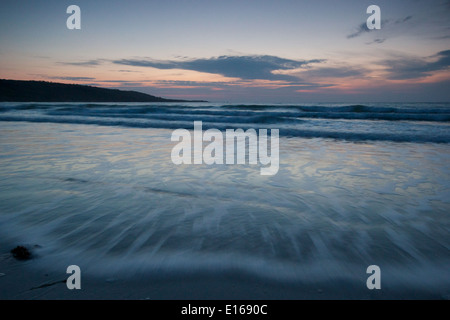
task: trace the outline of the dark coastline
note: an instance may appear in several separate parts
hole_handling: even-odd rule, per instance
[[[74,84],[68,84],[40,81],[33,81],[11,80],[0,79],[0,102],[207,102],[202,100],[185,100],[167,99],[146,94],[134,91],[127,91],[115,89],[110,89]]]

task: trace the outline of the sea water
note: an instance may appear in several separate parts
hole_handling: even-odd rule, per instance
[[[329,104],[303,105],[229,105],[204,103],[162,104],[71,104],[2,103],[0,107],[0,237],[18,244],[38,245],[36,262],[43,268],[63,268],[74,263],[90,274],[134,275],[150,273],[189,274],[240,272],[270,281],[312,283],[345,279],[365,286],[366,268],[371,265],[379,265],[384,286],[404,288],[406,298],[410,289],[448,294],[450,284],[450,106],[445,104],[383,104],[361,105]],[[193,121],[203,121],[203,128],[280,129],[280,162],[278,174],[271,176],[260,176],[260,167],[253,165],[175,165],[171,160],[171,134],[175,128],[193,129]]]

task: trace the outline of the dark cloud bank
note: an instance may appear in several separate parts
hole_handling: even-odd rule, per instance
[[[146,60],[124,59],[112,61],[117,64],[133,66],[150,67],[161,69],[176,69],[193,70],[201,72],[219,74],[228,77],[233,77],[250,80],[254,79],[273,80],[284,80],[288,81],[299,80],[294,76],[271,73],[275,70],[289,70],[299,68],[309,64],[322,62],[325,61],[320,59],[308,60],[293,60],[280,58],[275,56],[264,55],[262,56],[223,56],[206,59],[197,59],[181,61],[175,61],[171,60],[163,61]]]

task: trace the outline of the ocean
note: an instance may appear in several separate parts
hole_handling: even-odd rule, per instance
[[[79,265],[84,273],[126,278],[146,275],[239,274],[274,283],[321,284],[341,280],[365,289],[369,265],[380,266],[382,290],[394,290],[399,298],[410,298],[423,293],[448,299],[450,292],[450,104],[426,103],[230,105],[214,103],[187,103],[0,103],[0,235],[4,251],[20,243],[33,247],[36,267],[47,270]],[[275,175],[262,176],[259,164],[174,164],[171,159],[173,130],[180,128],[192,130],[194,121],[202,121],[203,129],[279,129],[279,170]]]

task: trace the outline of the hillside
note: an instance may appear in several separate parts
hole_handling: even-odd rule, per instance
[[[0,79],[0,102],[186,102],[186,100],[182,100],[166,99],[134,91],[127,91],[115,89],[109,89],[89,86],[85,85],[67,84],[39,81],[32,81],[10,80]],[[193,102],[205,102],[203,101],[190,101]]]

